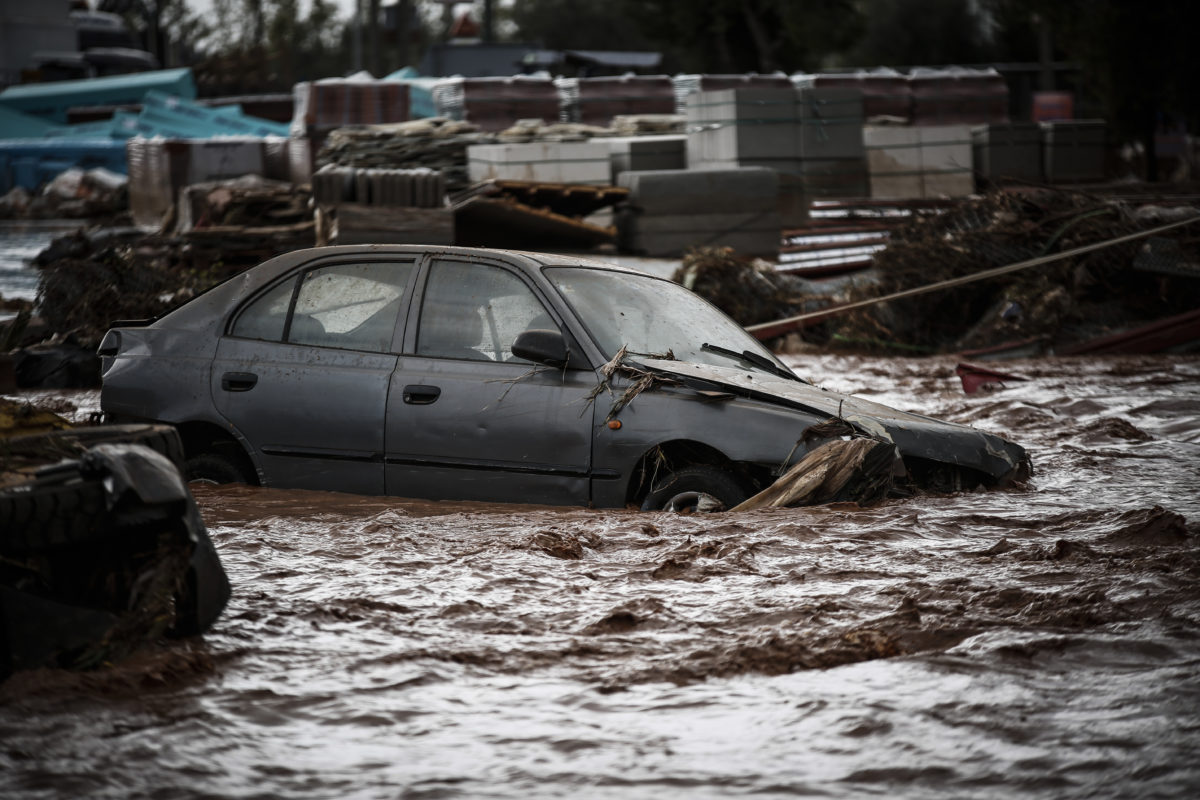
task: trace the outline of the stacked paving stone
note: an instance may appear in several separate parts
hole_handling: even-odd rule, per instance
[[[552,183],[601,185],[611,183],[610,149],[600,141],[577,142],[555,141],[535,141],[523,143],[475,145],[468,148],[468,174],[472,182],[491,180],[514,180]]]
[[[781,241],[781,223],[776,203],[779,181],[777,173],[768,168],[751,168],[625,172],[619,176],[619,185],[629,190],[628,201],[617,215],[618,243],[623,251],[655,256],[675,256],[694,246],[727,246],[744,255],[775,256]]]
[[[431,208],[443,207],[445,200],[445,181],[440,171],[426,168],[406,169],[387,169],[326,166],[317,171],[311,178],[314,202],[323,205],[335,205],[348,202],[372,205]]]
[[[1030,181],[1042,181],[1042,131],[1040,126],[1033,122],[995,123],[971,127],[971,131],[974,168],[978,175],[989,180],[1012,179]]]
[[[627,136],[609,137],[595,140],[609,147],[612,181],[615,185],[622,172],[635,171],[680,170],[687,168],[687,135],[650,135],[648,136]]]
[[[748,88],[696,93],[688,97],[688,162],[690,167],[704,169],[754,166],[767,167],[794,179],[786,182],[810,197],[859,197],[867,195],[867,175],[863,149],[861,92],[852,88],[810,88],[800,89]]]
[[[864,136],[870,174],[871,196],[878,199],[925,198],[968,195],[974,190],[972,140],[971,127],[966,125],[914,126],[884,126],[866,126]]]

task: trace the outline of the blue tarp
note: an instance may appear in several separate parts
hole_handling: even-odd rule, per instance
[[[104,105],[140,104],[147,92],[155,90],[187,100],[194,99],[197,93],[190,68],[183,68],[88,79],[11,86],[0,93],[0,106],[62,124],[68,123],[67,110],[72,107]]]
[[[127,173],[125,142],[108,139],[68,141],[54,140],[10,139],[0,141],[0,194],[6,193],[16,185],[32,191],[72,166],[87,169],[102,167],[121,173]]]
[[[0,106],[0,140],[16,138],[37,138],[43,136],[53,127],[53,123],[15,111]]]
[[[420,77],[418,71],[409,65],[387,76],[382,80],[393,81],[403,81],[409,85],[410,101],[410,118],[415,119],[433,117],[437,116],[437,110],[433,98],[432,91],[435,84],[439,82],[441,78]]]

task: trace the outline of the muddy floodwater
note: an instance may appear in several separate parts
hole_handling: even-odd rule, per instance
[[[95,674],[25,671],[0,688],[0,797],[442,798],[807,796],[1192,798],[1200,790],[1200,358],[1146,357],[1009,362],[1001,368],[1030,378],[992,393],[965,396],[949,359],[891,360],[821,356],[790,358],[800,372],[826,386],[1004,434],[1030,448],[1036,471],[1030,486],[1012,491],[919,497],[862,510],[848,505],[703,516],[441,503],[237,487],[196,487],[197,499],[236,590],[212,633]],[[85,410],[95,394],[73,398]]]

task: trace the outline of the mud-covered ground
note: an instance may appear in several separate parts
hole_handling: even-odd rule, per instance
[[[1031,378],[991,394],[964,396],[949,360],[878,360],[832,356],[795,358],[799,371],[830,387],[1006,434],[1031,449],[1037,475],[1024,490],[918,498],[864,510],[845,506],[700,516],[435,503],[235,487],[197,487],[197,497],[236,590],[230,607],[210,635],[98,673],[21,672],[0,689],[0,797],[324,798],[837,796],[972,797],[1195,797],[1200,786],[1200,359],[1154,357],[1009,362],[1002,368]],[[86,411],[95,394],[74,398]]]

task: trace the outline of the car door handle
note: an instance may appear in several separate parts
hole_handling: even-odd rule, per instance
[[[242,392],[251,390],[256,385],[258,378],[257,374],[242,372],[229,372],[222,375],[221,384],[221,388],[226,391],[233,392]]]
[[[441,391],[440,387],[424,385],[409,385],[404,388],[403,395],[403,401],[408,404],[430,404],[436,401],[440,395]]]

